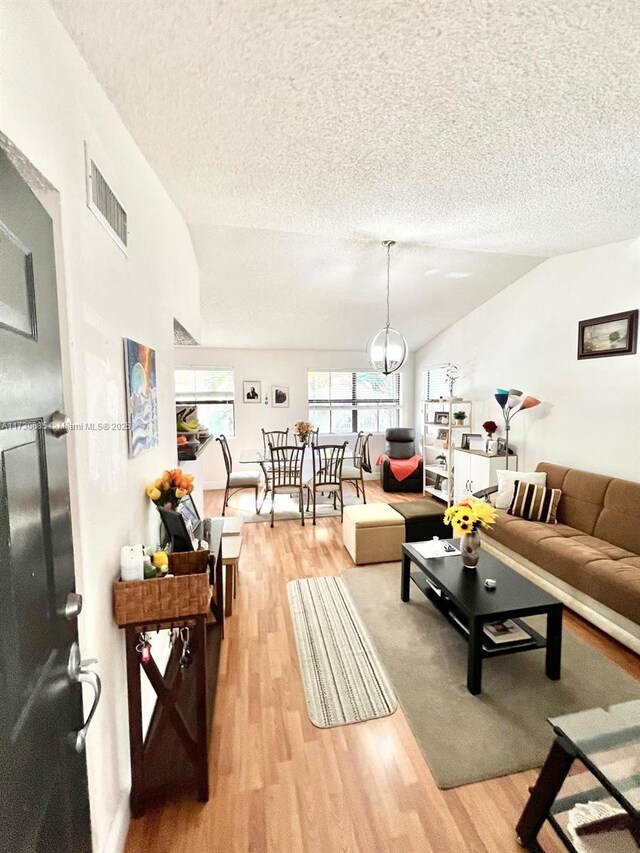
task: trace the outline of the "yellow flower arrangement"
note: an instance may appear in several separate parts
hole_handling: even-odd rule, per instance
[[[472,498],[468,499],[452,506],[447,509],[444,515],[445,523],[450,524],[457,533],[463,535],[474,531],[482,527],[489,527],[495,522],[497,514],[496,510],[490,503]]]
[[[148,484],[145,488],[145,493],[156,505],[171,509],[175,509],[182,498],[186,495],[192,492],[194,476],[191,474],[185,474],[179,469],[172,469],[171,471],[165,470],[161,476],[152,483]]]

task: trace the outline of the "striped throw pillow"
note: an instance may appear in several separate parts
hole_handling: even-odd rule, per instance
[[[514,492],[507,514],[529,520],[553,524],[557,523],[556,515],[559,501],[562,493],[560,489],[553,489],[531,483],[527,483],[516,480],[514,484]]]

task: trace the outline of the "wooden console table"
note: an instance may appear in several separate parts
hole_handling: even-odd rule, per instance
[[[158,621],[129,625],[125,628],[131,769],[132,784],[130,798],[131,811],[134,818],[142,815],[150,801],[181,791],[196,789],[199,801],[206,802],[209,796],[208,764],[209,742],[221,640],[224,632],[224,573],[221,551],[223,521],[212,521],[210,537],[210,583],[212,587],[210,610],[215,620],[203,613]],[[180,640],[173,645],[164,677],[153,658],[152,650],[145,661],[137,648],[141,636],[158,630],[189,628],[190,665],[184,669],[179,665],[183,646]],[[143,734],[141,698],[141,673],[143,669],[158,698],[145,738]]]

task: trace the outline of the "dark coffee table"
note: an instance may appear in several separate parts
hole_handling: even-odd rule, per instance
[[[465,569],[460,555],[432,558],[426,558],[417,551],[414,544],[405,543],[402,547],[403,555],[401,582],[401,600],[409,601],[411,580],[448,619],[452,624],[468,641],[467,687],[474,696],[481,692],[482,660],[486,658],[538,649],[546,648],[545,672],[548,678],[558,681],[561,671],[562,619],[563,604],[485,551],[481,552],[477,569]],[[502,621],[511,619],[529,635],[529,639],[518,643],[496,644],[484,632],[485,623]],[[547,618],[546,638],[522,621],[521,617],[546,614]],[[494,590],[487,589],[483,583],[488,577],[498,582]],[[459,539],[447,540],[459,550]]]

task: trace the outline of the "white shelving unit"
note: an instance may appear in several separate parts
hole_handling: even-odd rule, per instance
[[[424,470],[424,492],[450,505],[453,501],[454,490],[453,475],[453,450],[459,444],[462,432],[471,431],[472,401],[454,398],[425,400],[423,404],[423,448]],[[447,462],[443,467],[430,458],[434,450],[436,455],[443,454]],[[454,413],[465,412],[464,420],[454,419]]]

